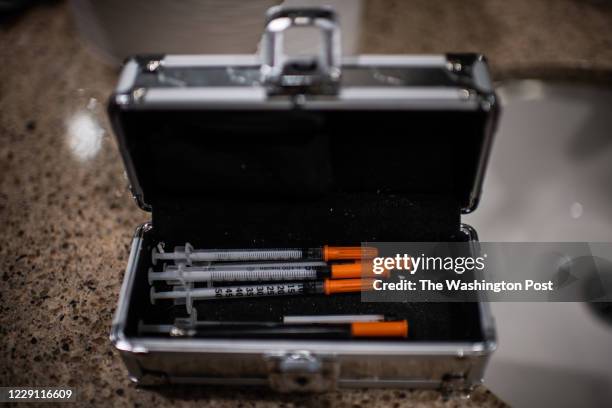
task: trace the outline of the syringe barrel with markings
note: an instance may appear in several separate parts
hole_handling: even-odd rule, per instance
[[[322,281],[304,282],[273,283],[254,285],[232,286],[204,288],[191,288],[187,287],[181,290],[177,290],[156,292],[154,287],[151,288],[150,297],[153,304],[158,300],[167,300],[184,299],[188,302],[196,300],[204,300],[230,298],[277,296],[312,294],[322,294],[329,295],[337,293],[359,292],[372,289],[372,279],[345,279],[337,280],[327,279]]]
[[[268,282],[277,281],[298,281],[307,280],[340,279],[359,278],[366,275],[373,278],[371,266],[359,263],[305,266],[303,265],[293,266],[289,265],[277,266],[246,266],[237,265],[233,268],[212,266],[186,266],[182,265],[166,267],[163,272],[155,272],[150,268],[148,275],[149,283],[160,281],[184,283],[199,282],[221,282],[252,281]]]
[[[178,247],[172,252],[161,252],[155,247],[152,252],[152,261],[154,265],[159,261],[172,261],[190,264],[194,262],[233,262],[311,260],[321,260],[325,261],[338,260],[370,259],[378,255],[376,248],[364,247],[338,247],[326,246],[315,248],[287,248],[265,249],[208,249],[196,250],[188,243],[183,247]]]

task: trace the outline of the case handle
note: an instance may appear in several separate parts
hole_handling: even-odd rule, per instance
[[[269,93],[277,94],[290,93],[306,93],[333,94],[337,93],[339,81],[341,76],[341,57],[340,32],[335,11],[328,7],[306,8],[289,8],[278,6],[268,10],[262,48],[263,62],[261,69],[263,82],[268,88]],[[323,39],[318,58],[291,58],[284,54],[284,32],[293,27],[314,27],[320,29]]]

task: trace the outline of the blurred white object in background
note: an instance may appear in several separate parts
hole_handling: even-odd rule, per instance
[[[179,1],[159,0],[107,0],[103,1],[85,0],[71,0],[72,10],[81,36],[92,50],[106,61],[113,64],[120,64],[126,57],[137,54],[252,54],[256,52],[265,24],[265,12],[274,5],[303,6],[329,5],[339,13],[343,33],[343,49],[345,54],[356,53],[360,20],[361,0],[289,0],[285,2],[278,0],[188,0]],[[286,44],[292,49],[315,50],[307,37],[292,34]]]
[[[89,161],[95,158],[100,151],[105,133],[104,128],[100,122],[99,116],[98,112],[99,108],[97,99],[90,97],[86,104],[77,103],[78,107],[73,113],[69,114],[66,123],[66,140],[67,146],[75,159],[82,163]],[[84,90],[80,89],[78,92],[79,97],[75,98],[75,101],[79,102],[83,99]]]
[[[612,117],[609,110],[612,105],[612,89],[605,87],[551,84],[534,80],[505,82],[498,90],[503,106],[503,112],[490,159],[480,209],[462,219],[478,230],[481,241],[569,242],[612,242]],[[493,356],[485,377],[485,384],[502,399],[516,407],[589,407],[610,406],[612,399],[612,326],[595,313],[592,305],[585,303],[491,303],[498,330],[498,349]]]

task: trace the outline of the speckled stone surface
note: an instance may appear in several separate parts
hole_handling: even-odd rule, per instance
[[[6,22],[0,29],[0,253],[0,386],[75,386],[80,405],[157,406],[173,403],[183,406],[345,406],[349,407],[498,406],[504,405],[482,386],[474,392],[471,400],[445,401],[436,391],[358,390],[311,396],[283,396],[267,390],[236,388],[167,388],[158,391],[138,388],[128,381],[126,370],[107,338],[127,259],[130,240],[136,226],[150,217],[138,209],[127,192],[122,165],[104,113],[104,103],[116,80],[117,70],[101,65],[79,42],[67,9],[62,3],[36,8],[14,21]],[[612,67],[611,36],[599,30],[612,27],[609,15],[597,14],[597,7],[587,2],[580,6],[566,0],[519,2],[523,11],[508,9],[509,20],[502,20],[504,1],[490,1],[485,8],[453,9],[438,1],[410,2],[416,6],[428,4],[417,14],[402,2],[389,2],[382,8],[372,0],[366,7],[366,32],[363,49],[369,52],[429,52],[445,50],[481,50],[489,53],[495,69],[502,74],[508,69],[534,66],[583,67],[586,60],[601,71]],[[546,24],[547,13],[552,19],[572,15],[574,23],[555,25],[554,33],[535,35],[533,23]],[[488,28],[471,23],[464,32],[459,27],[485,18]],[[519,33],[525,41],[515,44],[511,38]],[[527,22],[526,15],[536,12],[537,17]],[[443,15],[443,21],[431,21]]]
[[[364,12],[365,27],[362,31],[361,52],[366,53],[399,53],[477,52],[485,54],[489,60],[495,80],[512,78],[546,78],[550,79],[612,82],[612,0],[489,0],[455,1],[439,0],[367,0]]]

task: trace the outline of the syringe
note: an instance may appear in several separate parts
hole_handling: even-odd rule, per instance
[[[165,267],[163,272],[155,272],[150,268],[148,274],[148,278],[150,285],[155,281],[166,281],[170,283],[207,282],[257,281],[263,282],[278,281],[290,281],[357,278],[366,277],[375,278],[370,264],[354,263],[340,264],[313,266],[268,266],[244,266],[238,264],[233,268],[228,267],[207,266],[186,266],[182,265]]]
[[[357,292],[371,290],[373,289],[373,279],[344,279],[336,280],[326,279],[322,281],[306,282],[274,283],[254,285],[200,288],[183,287],[179,290],[166,291],[156,292],[154,287],[151,287],[150,296],[151,303],[155,304],[157,300],[185,300],[188,314],[192,308],[192,302],[196,300],[224,299],[237,298],[275,296],[301,295],[306,294],[322,294],[329,295],[339,293]]]
[[[313,260],[321,260],[326,261],[339,260],[371,259],[377,256],[378,252],[376,248],[370,247],[341,247],[325,246],[317,248],[288,248],[266,249],[210,249],[194,250],[192,244],[186,243],[185,247],[175,247],[174,252],[162,252],[155,246],[152,251],[152,264],[156,264],[158,260],[172,261],[190,264],[194,262],[229,262],[252,261],[264,261]]]
[[[167,334],[172,332],[174,328],[199,327],[204,328],[208,327],[217,328],[236,326],[251,326],[257,324],[347,324],[362,322],[377,322],[392,321],[396,319],[386,319],[385,315],[372,314],[358,315],[348,315],[344,314],[336,315],[292,315],[282,316],[281,321],[230,321],[208,320],[197,320],[195,309],[189,317],[175,318],[174,324],[150,324],[140,321],[138,325],[138,332],[141,334],[145,333],[150,334]]]
[[[141,333],[168,334],[175,337],[237,338],[328,338],[339,339],[362,338],[404,338],[408,336],[408,323],[405,319],[399,321],[374,322],[335,323],[327,324],[286,324],[270,322],[266,322],[247,324],[221,324],[216,327],[209,325],[190,325],[186,326],[154,325],[150,328],[146,325],[140,325]]]

